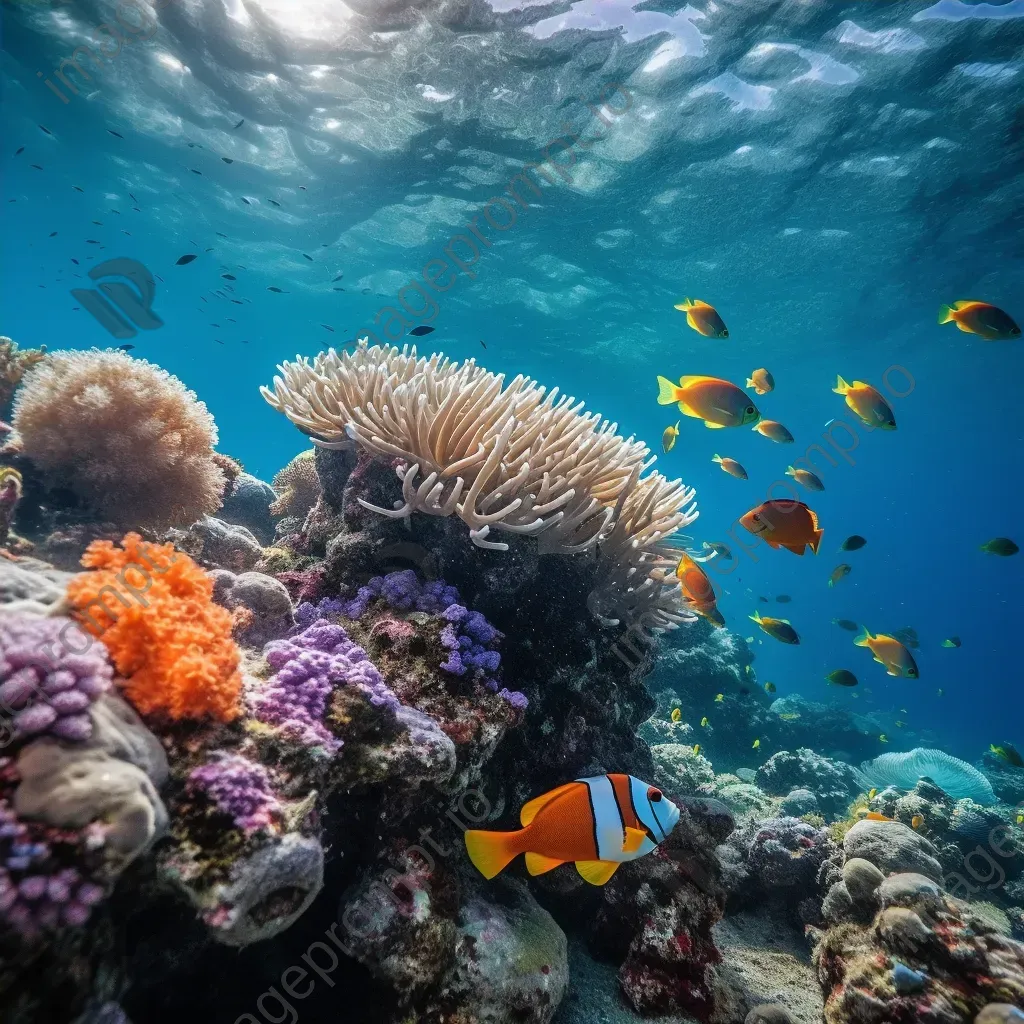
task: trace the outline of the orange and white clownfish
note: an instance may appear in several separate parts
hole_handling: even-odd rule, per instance
[[[581,779],[562,785],[524,804],[520,814],[522,829],[512,832],[470,830],[465,833],[466,848],[473,863],[488,880],[496,876],[518,855],[524,852],[527,871],[532,875],[542,874],[568,862],[574,862],[580,875],[592,885],[605,885],[621,863],[632,861],[654,850],[669,835],[681,816],[678,808],[658,789],[630,775],[616,773]]]

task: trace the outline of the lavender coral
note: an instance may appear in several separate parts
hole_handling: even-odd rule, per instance
[[[16,735],[23,738],[46,734],[62,739],[81,742],[92,737],[93,724],[88,711],[98,697],[110,688],[113,672],[102,645],[96,643],[67,618],[58,617],[11,616],[0,619],[0,711],[12,714]]]
[[[26,375],[15,398],[13,422],[20,451],[56,484],[66,486],[104,520],[122,525],[158,528],[188,525],[220,507],[228,480],[213,451],[219,435],[207,407],[176,378],[155,365],[118,351],[57,352]]]
[[[272,642],[264,649],[266,660],[276,674],[252,700],[256,716],[263,722],[279,727],[285,735],[305,745],[323,747],[331,756],[341,748],[341,741],[331,733],[323,721],[331,694],[340,686],[353,687],[362,691],[372,705],[397,712],[399,703],[363,649],[351,641],[343,627],[321,617],[290,638]]]
[[[280,807],[280,803],[272,787],[271,779],[265,767],[240,755],[218,751],[213,753],[208,761],[191,772],[188,782],[190,792],[201,792],[206,794],[219,811],[229,816],[240,830],[251,831],[270,828]]]

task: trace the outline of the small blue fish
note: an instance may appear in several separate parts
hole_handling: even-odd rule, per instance
[[[923,990],[928,977],[924,972],[916,972],[899,961],[895,961],[892,971],[892,980],[897,993],[904,995],[914,994]]]

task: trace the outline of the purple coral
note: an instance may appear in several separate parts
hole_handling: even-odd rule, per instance
[[[265,767],[240,755],[217,751],[212,754],[211,759],[191,772],[188,782],[190,792],[203,791],[221,812],[231,817],[238,828],[249,832],[268,827],[273,823],[275,813],[280,809],[280,803],[273,790],[270,777]]]
[[[66,926],[80,926],[86,923],[93,907],[106,896],[103,887],[85,878],[77,868],[65,865],[67,837],[37,822],[27,823],[19,819],[6,799],[0,798],[0,920],[24,935],[33,936],[44,930],[53,930]],[[75,841],[88,839],[84,832],[70,837]],[[0,766],[9,767],[9,759],[2,759]]]
[[[333,735],[323,722],[330,695],[340,686],[355,687],[362,691],[372,705],[398,712],[399,702],[363,649],[351,641],[343,627],[320,618],[292,637],[269,643],[264,649],[265,658],[276,673],[264,689],[253,698],[254,711],[260,720],[280,727],[284,733],[306,745],[324,747],[332,756],[341,748],[341,741]]]
[[[28,737],[47,733],[62,739],[81,742],[91,738],[93,726],[88,711],[93,702],[110,688],[113,672],[104,647],[85,634],[70,619],[59,617],[9,616],[0,621],[0,713],[12,713],[16,736]]]

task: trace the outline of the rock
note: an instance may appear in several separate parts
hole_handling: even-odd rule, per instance
[[[878,935],[889,948],[908,954],[919,955],[922,951],[933,939],[933,932],[924,921],[915,911],[900,907],[889,907],[882,912],[877,925]]]
[[[523,883],[507,878],[491,882],[486,889],[473,883],[465,893],[459,912],[454,963],[441,984],[446,1018],[471,1021],[475,1024],[549,1024],[562,1000],[569,982],[566,937],[548,912],[539,906]],[[422,1019],[434,1019],[428,1012]]]
[[[760,1004],[750,1010],[745,1019],[744,1024],[793,1024],[793,1019],[788,1010],[779,1004]]]
[[[845,763],[831,760],[807,748],[800,748],[795,751],[782,750],[772,755],[757,771],[757,784],[765,792],[775,796],[783,796],[795,789],[809,790],[814,794],[823,813],[831,819],[845,811],[850,801],[860,791],[855,770]]]
[[[798,817],[816,812],[818,808],[818,801],[816,795],[807,789],[798,788],[791,791],[788,795],[784,797],[780,808],[783,814],[794,817]]]
[[[825,921],[830,924],[837,924],[854,916],[856,908],[855,902],[852,898],[847,885],[844,881],[841,880],[830,887],[822,903],[821,914]]]
[[[237,575],[225,569],[214,569],[209,572],[214,580],[214,599],[229,610],[244,609],[249,613],[240,618],[235,629],[235,638],[246,646],[258,648],[273,640],[282,638],[295,625],[294,606],[285,585],[273,577],[260,572],[250,571]]]
[[[793,817],[781,817],[762,822],[749,847],[748,863],[763,887],[768,891],[792,889],[798,890],[801,896],[812,887],[818,870],[823,860],[835,849],[825,829],[819,830]]]
[[[117,694],[107,692],[97,700],[90,711],[93,723],[93,734],[87,745],[134,766],[144,772],[158,789],[168,780],[169,768],[166,754],[160,742],[129,704]]]
[[[875,892],[884,880],[884,875],[876,866],[869,861],[862,858],[853,857],[847,859],[843,866],[843,881],[850,898],[855,903],[862,904],[873,903],[875,896]]]
[[[938,897],[941,891],[940,886],[929,878],[917,873],[898,873],[891,875],[882,882],[877,891],[883,906],[906,905],[915,902],[921,897]]]
[[[862,820],[853,826],[844,837],[844,851],[847,858],[863,858],[873,863],[885,874],[900,872],[916,872],[941,883],[943,876],[943,869],[936,855],[937,851],[928,840],[900,822]]]
[[[63,571],[37,559],[24,557],[15,562],[6,558],[0,558],[0,605],[6,605],[16,601],[29,601],[45,607],[53,604],[63,598],[67,582],[73,573]]]
[[[716,784],[716,797],[738,815],[745,816],[762,817],[772,814],[776,806],[775,801],[762,792],[756,785],[734,781],[723,786],[720,777]]]
[[[653,782],[671,794],[682,795],[692,795],[713,784],[715,776],[711,763],[699,754],[694,754],[692,747],[674,743],[656,744],[650,750],[655,763],[656,774]]]
[[[983,1008],[974,1019],[974,1024],[1024,1024],[1024,1011],[1010,1004],[1000,1003],[993,1003]]]
[[[256,537],[245,527],[230,524],[208,515],[185,530],[170,530],[167,538],[205,567],[227,569],[236,573],[241,573],[252,569],[262,556],[262,548]]]
[[[269,545],[274,537],[274,519],[269,510],[269,505],[276,500],[277,496],[273,488],[267,483],[243,471],[235,479],[231,490],[218,513],[218,518],[227,523],[247,528],[263,546]]]

